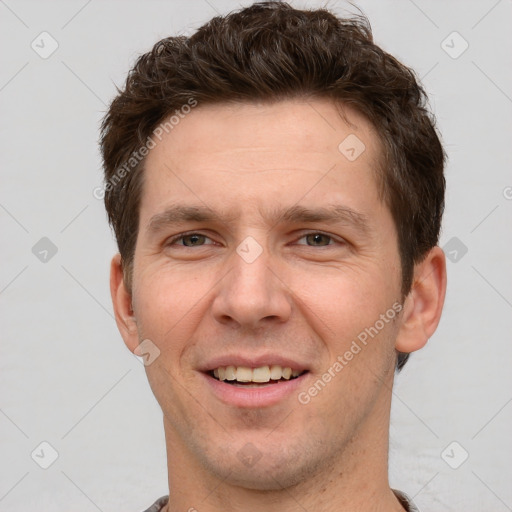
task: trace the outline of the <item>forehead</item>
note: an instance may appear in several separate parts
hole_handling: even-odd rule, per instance
[[[217,200],[244,200],[247,207],[251,201],[260,203],[280,201],[286,196],[293,204],[306,194],[310,200],[329,194],[331,203],[341,194],[345,202],[358,188],[365,191],[367,201],[378,201],[375,169],[379,168],[380,141],[371,124],[355,110],[323,99],[309,100],[292,100],[273,103],[240,103],[199,105],[161,136],[149,153],[145,163],[144,190],[141,203],[141,215],[146,210],[155,210],[176,199],[204,200],[211,205]]]
[[[230,161],[238,159],[235,150],[243,150],[239,157],[243,159],[251,148],[255,150],[264,149],[281,153],[299,150],[303,153],[312,152],[338,157],[340,153],[339,145],[348,134],[356,135],[365,145],[365,160],[378,157],[380,146],[378,137],[369,121],[353,108],[326,99],[302,100],[298,99],[271,103],[225,103],[200,105],[191,110],[189,114],[173,117],[173,125],[168,125],[156,147],[150,152],[149,161],[170,149],[175,149],[175,159],[184,156],[193,161],[194,157],[200,158],[202,153],[215,153],[220,156],[223,152],[228,152]],[[354,156],[347,153],[348,158]]]

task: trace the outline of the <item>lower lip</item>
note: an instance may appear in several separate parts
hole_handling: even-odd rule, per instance
[[[279,403],[297,391],[303,384],[308,372],[294,379],[286,381],[280,381],[273,384],[263,385],[260,387],[248,387],[246,388],[228,384],[224,381],[220,381],[216,379],[208,374],[202,373],[203,376],[216,397],[225,404],[237,407],[254,408],[267,407]]]

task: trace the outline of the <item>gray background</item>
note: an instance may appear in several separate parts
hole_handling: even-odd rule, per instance
[[[113,320],[108,287],[109,260],[115,249],[101,202],[93,196],[93,189],[101,184],[101,165],[97,145],[99,124],[104,111],[138,54],[148,51],[156,40],[177,33],[188,34],[209,18],[251,2],[213,0],[163,1],[75,1],[57,2],[0,0],[0,40],[1,170],[0,213],[2,252],[0,271],[1,328],[0,389],[0,511],[139,511],[167,492],[166,464],[161,412],[149,388],[142,363],[125,348]],[[396,383],[392,413],[390,465],[391,484],[409,493],[423,511],[512,511],[511,458],[512,388],[511,384],[512,278],[512,188],[510,135],[512,122],[511,0],[431,2],[418,0],[374,1],[357,3],[371,19],[376,41],[416,70],[426,86],[449,154],[447,204],[441,245],[447,246],[449,281],[446,305],[440,327],[425,349],[413,356]],[[47,31],[59,46],[46,60],[30,46],[33,40],[39,53],[50,50],[52,42],[42,31]],[[331,1],[328,5],[339,13],[349,4]],[[39,466],[52,463],[52,450],[41,442],[49,443],[59,456],[46,470]],[[319,2],[291,2],[297,6],[320,6]]]

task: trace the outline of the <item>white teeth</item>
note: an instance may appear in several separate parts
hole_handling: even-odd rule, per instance
[[[239,382],[248,382],[252,381],[252,369],[248,367],[244,367],[242,366],[236,368],[236,380]]]
[[[292,377],[297,377],[303,373],[299,370],[293,370],[289,367],[282,367],[278,365],[265,366],[253,368],[242,366],[236,367],[231,365],[226,367],[220,367],[213,370],[213,373],[215,377],[222,381],[227,380],[247,383],[251,382],[260,383],[266,383],[272,380],[278,380],[283,379],[288,380]]]
[[[262,367],[256,368],[252,370],[252,381],[255,382],[269,382],[270,380],[270,371],[269,366],[264,366]]]
[[[273,380],[279,380],[282,376],[282,367],[277,365],[272,365],[270,368],[270,378]]]
[[[232,366],[228,366],[225,370],[225,379],[230,381],[235,380],[236,380],[236,367]]]

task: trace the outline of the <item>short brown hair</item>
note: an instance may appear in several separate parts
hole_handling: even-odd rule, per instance
[[[191,36],[168,37],[155,44],[151,51],[139,57],[129,74],[124,87],[111,104],[101,126],[101,145],[106,183],[104,200],[109,219],[116,236],[127,284],[130,290],[133,258],[138,230],[140,200],[143,184],[143,159],[138,149],[145,147],[159,124],[193,100],[201,104],[262,101],[271,102],[297,98],[323,98],[353,107],[372,123],[380,137],[384,150],[378,179],[382,197],[391,211],[397,229],[402,269],[402,292],[405,297],[411,289],[414,267],[438,241],[444,204],[445,181],[443,171],[445,155],[427,106],[427,97],[412,71],[374,44],[369,21],[362,15],[342,19],[327,10],[297,10],[286,2],[259,2],[222,17],[216,17],[201,27]],[[397,369],[405,364],[408,354],[398,354]],[[128,169],[125,163],[133,160]]]

